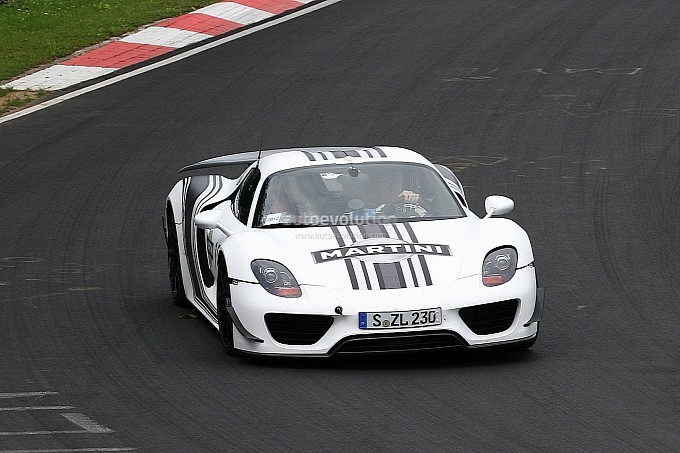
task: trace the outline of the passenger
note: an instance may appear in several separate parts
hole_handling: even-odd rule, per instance
[[[267,193],[263,213],[264,215],[263,224],[275,223],[308,223],[309,218],[316,215],[312,209],[309,197],[304,193],[296,176],[292,174],[284,174],[272,177],[267,187]]]

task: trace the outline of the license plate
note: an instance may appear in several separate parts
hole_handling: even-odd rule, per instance
[[[442,313],[441,308],[426,309],[407,311],[383,312],[359,312],[359,329],[392,329],[412,327],[423,327],[437,325],[441,325]]]

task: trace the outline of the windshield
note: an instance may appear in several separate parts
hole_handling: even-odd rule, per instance
[[[434,219],[464,217],[464,213],[458,202],[439,174],[429,167],[415,164],[391,163],[359,163],[355,164],[330,165],[302,168],[275,173],[266,180],[262,188],[253,227],[340,225],[386,222],[403,219]]]

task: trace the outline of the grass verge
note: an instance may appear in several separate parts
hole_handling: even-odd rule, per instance
[[[78,50],[95,45],[112,37],[119,36],[161,19],[178,16],[213,3],[218,0],[0,0],[0,85],[35,68],[52,63],[68,56]],[[28,103],[45,92],[32,92],[26,95],[20,95],[15,91],[1,90],[0,95],[0,114],[6,113],[5,108],[12,110],[18,108],[6,104]]]
[[[32,91],[27,90],[23,91],[18,91],[10,89],[0,88],[0,116],[18,110],[40,97],[47,94],[46,90]]]

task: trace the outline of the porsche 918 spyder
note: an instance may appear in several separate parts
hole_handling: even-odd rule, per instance
[[[543,309],[543,288],[537,288],[532,246],[526,232],[510,219],[497,217],[513,210],[513,200],[502,196],[488,196],[485,203],[486,214],[482,219],[469,210],[463,186],[452,171],[406,148],[384,147],[322,147],[264,150],[215,157],[180,169],[186,175],[171,190],[166,201],[164,223],[172,294],[176,305],[192,305],[216,327],[227,352],[295,356],[327,356],[346,353],[409,351],[464,347],[531,347],[536,340]],[[248,168],[234,179],[223,176],[223,170],[238,165]]]

